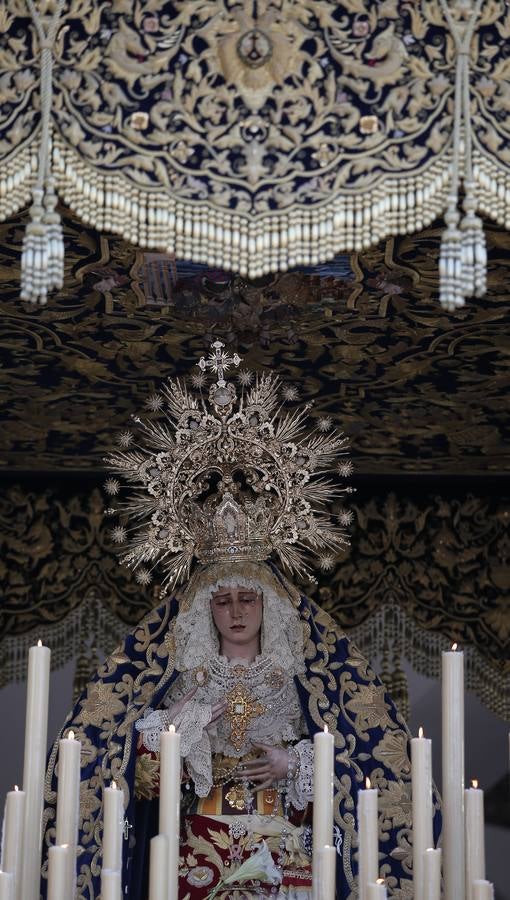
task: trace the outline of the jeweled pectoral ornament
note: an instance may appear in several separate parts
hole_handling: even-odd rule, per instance
[[[244,743],[247,730],[252,720],[265,712],[265,706],[253,697],[249,692],[245,685],[241,684],[235,686],[226,696],[227,708],[225,715],[230,722],[231,731],[230,738],[230,742],[236,751],[240,751]]]

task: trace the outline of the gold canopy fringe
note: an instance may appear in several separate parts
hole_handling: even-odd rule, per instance
[[[4,220],[16,214],[19,210],[29,204],[38,168],[38,138],[36,140],[18,150],[8,159],[2,162],[0,177],[0,220]]]
[[[183,202],[165,193],[138,188],[119,175],[103,175],[81,159],[78,153],[64,143],[59,135],[53,134],[53,169],[56,193],[83,222],[99,230],[118,234],[134,245],[166,252],[252,277],[303,265],[313,265],[326,261],[342,250],[363,250],[390,236],[418,232],[446,213],[452,173],[451,154],[435,162],[420,174],[402,179],[386,179],[364,194],[339,194],[328,204],[312,209],[294,207],[287,213],[275,213],[252,222],[229,211],[217,210],[205,203]],[[474,148],[472,179],[464,205],[490,218],[503,227],[510,229],[510,172]],[[38,166],[37,141],[33,141],[2,164],[0,175],[0,221],[6,220],[28,205],[33,192]],[[472,226],[475,232],[475,259],[479,268],[477,297],[484,291],[485,259],[482,223],[477,215],[474,224],[467,211],[455,239],[463,243],[462,227],[473,247]],[[462,297],[468,296],[469,282],[459,291]],[[457,227],[461,221],[455,206]]]
[[[24,681],[26,676],[29,648],[37,643],[39,639],[51,649],[51,666],[53,670],[62,668],[73,659],[77,660],[76,681],[88,680],[83,670],[90,676],[97,666],[97,657],[103,657],[110,652],[122,641],[129,629],[110,609],[107,602],[90,591],[79,605],[64,619],[56,623],[39,626],[33,631],[17,636],[9,636],[0,641],[0,688],[12,682]]]
[[[156,249],[193,261],[236,271],[246,277],[253,278],[301,265],[313,265],[330,259],[341,250],[362,250],[391,235],[419,231],[441,215],[445,209],[451,172],[450,157],[446,155],[418,174],[401,179],[386,178],[365,193],[340,193],[327,204],[316,207],[294,207],[287,213],[280,212],[250,220],[229,210],[220,210],[203,203],[183,202],[163,192],[151,192],[128,183],[122,176],[101,174],[83,160],[59,138],[55,137],[54,168],[58,190],[64,201],[83,221],[101,231],[111,231],[138,246]]]
[[[414,671],[429,678],[441,679],[441,652],[451,648],[452,641],[441,634],[421,627],[398,603],[382,605],[376,613],[360,625],[348,630],[349,636],[369,659],[378,659],[383,679],[391,693],[397,687],[396,693],[401,693],[400,709],[405,716],[406,691],[405,676],[400,663],[404,659],[409,662]],[[460,645],[465,655],[465,670],[466,688],[476,694],[486,707],[504,720],[510,720],[510,678],[504,678],[500,669],[483,657],[475,647]]]

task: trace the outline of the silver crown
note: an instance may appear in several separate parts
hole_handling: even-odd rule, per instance
[[[238,355],[229,356],[220,340],[214,343],[208,360],[202,357],[198,364],[202,374],[192,376],[193,391],[179,380],[171,380],[147,402],[153,413],[144,419],[135,416],[137,438],[130,430],[119,435],[119,450],[105,459],[110,467],[137,488],[125,502],[120,499],[121,486],[117,478],[109,478],[104,488],[117,499],[116,507],[107,512],[119,514],[124,522],[112,529],[112,538],[122,545],[121,561],[136,570],[140,583],[150,582],[152,569],[159,563],[164,573],[163,588],[172,587],[189,576],[194,559],[203,563],[221,560],[266,560],[273,554],[289,573],[309,574],[308,559],[311,553],[319,556],[321,568],[327,568],[334,555],[348,544],[346,531],[327,512],[327,505],[352,489],[341,486],[325,475],[340,455],[344,457],[337,471],[345,476],[351,473],[350,461],[346,460],[347,438],[333,429],[330,419],[323,419],[309,432],[306,428],[309,407],[285,412],[279,379],[272,374],[257,375],[252,385],[249,373],[239,373],[240,389],[225,378],[228,370],[242,361]],[[205,383],[209,370],[217,377],[206,394]],[[343,513],[341,523],[348,523],[350,514]]]

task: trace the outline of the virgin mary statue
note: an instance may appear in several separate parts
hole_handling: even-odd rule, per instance
[[[285,412],[278,378],[239,373],[236,384],[226,378],[228,370],[241,362],[216,341],[191,385],[171,380],[151,402],[152,412],[119,437],[119,448],[107,461],[131,486],[130,498],[121,501],[119,478],[111,476],[105,486],[113,498],[110,513],[121,516],[111,535],[121,546],[123,562],[134,569],[139,583],[148,583],[157,564],[163,572],[163,598],[104,663],[88,685],[60,734],[73,730],[82,742],[79,846],[76,861],[78,900],[94,900],[100,896],[104,789],[114,781],[124,794],[126,814],[123,847],[122,896],[134,900],[148,900],[149,841],[158,831],[159,753],[161,732],[172,724],[181,734],[182,781],[178,872],[179,900],[311,899],[311,870],[314,734],[327,726],[335,741],[334,830],[337,864],[337,899],[357,898],[357,796],[367,777],[379,792],[379,868],[391,898],[412,898],[412,836],[410,818],[410,770],[407,727],[369,664],[328,615],[293,586],[289,575],[307,576],[310,553],[326,568],[345,543],[349,513],[342,509],[336,522],[328,513],[330,502],[338,503],[346,490],[340,479],[350,474],[345,440],[326,419],[307,432],[307,411]],[[56,742],[50,758],[46,784],[45,851],[55,840],[58,764]],[[337,484],[324,473],[336,463]],[[46,895],[46,868],[43,864],[42,892]]]

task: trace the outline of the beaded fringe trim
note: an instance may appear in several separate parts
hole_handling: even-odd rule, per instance
[[[56,191],[63,201],[84,223],[102,231],[116,233],[135,245],[174,254],[179,257],[234,271],[251,278],[301,265],[314,265],[328,260],[340,251],[365,249],[392,235],[413,233],[421,230],[443,215],[448,206],[448,187],[451,177],[451,156],[436,161],[420,174],[403,179],[386,179],[364,194],[339,194],[329,204],[309,210],[301,207],[250,221],[229,211],[222,211],[201,203],[184,203],[165,193],[139,189],[118,175],[104,176],[82,161],[79,155],[55,136],[53,155],[53,169]],[[475,208],[504,227],[510,228],[510,173],[475,151],[473,155],[472,213],[459,220],[453,238],[452,256],[477,259],[477,286],[471,293],[480,296],[484,293],[486,260],[481,220],[474,213]],[[30,203],[38,165],[37,142],[33,142],[3,164],[0,176],[0,220],[8,218]],[[458,271],[458,282],[467,278],[458,294],[469,297],[474,277],[464,266],[464,276]],[[448,291],[448,267],[461,265],[443,261],[443,290]],[[461,304],[443,299],[444,305],[452,309]],[[447,228],[443,242],[450,237]]]
[[[382,659],[389,648],[393,662],[398,661],[398,657],[409,662],[414,671],[424,676],[439,680],[441,676],[441,652],[450,649],[452,641],[440,633],[430,631],[419,626],[397,603],[383,605],[370,618],[360,625],[348,631],[349,636],[369,659]],[[501,671],[484,658],[476,648],[471,646],[460,646],[464,653],[466,689],[474,693],[490,711],[505,720],[510,720],[510,681],[502,677]]]
[[[402,179],[386,178],[365,193],[340,193],[326,205],[310,208],[296,206],[290,210],[250,220],[229,210],[222,211],[205,203],[181,201],[164,192],[141,190],[120,175],[99,173],[58,137],[54,135],[52,167],[57,192],[65,204],[85,223],[101,231],[116,233],[135,245],[174,254],[178,257],[238,272],[245,277],[256,278],[271,272],[281,272],[299,265],[314,265],[332,258],[337,252],[368,248],[391,235],[412,233],[421,230],[443,214],[447,202],[451,163],[448,155],[434,162],[423,172]],[[11,175],[9,215],[27,202],[27,192],[24,182],[19,190]],[[0,177],[0,196],[6,192]]]

